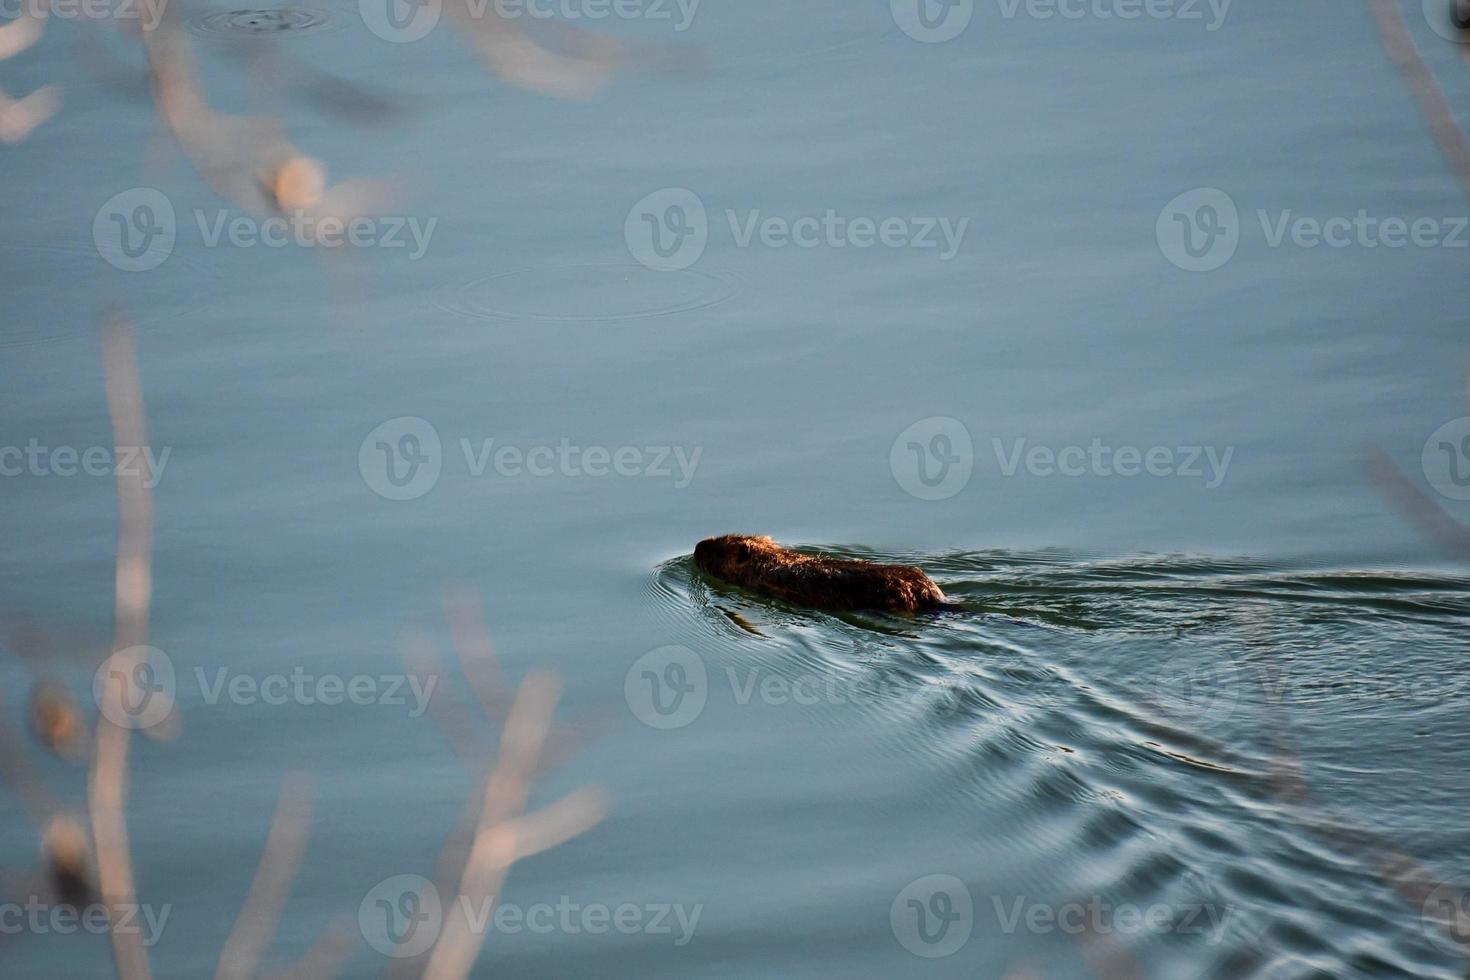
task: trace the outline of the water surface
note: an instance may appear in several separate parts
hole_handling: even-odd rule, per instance
[[[447,643],[440,594],[456,583],[482,597],[497,651],[512,679],[539,665],[560,670],[578,751],[539,784],[538,800],[596,782],[613,800],[601,827],[514,868],[503,902],[699,907],[693,931],[493,933],[476,976],[665,976],[1114,975],[1126,956],[1152,977],[1463,976],[1465,958],[1384,869],[1405,854],[1458,888],[1470,885],[1464,707],[1470,580],[1365,477],[1364,451],[1376,446],[1453,517],[1470,512],[1426,483],[1420,452],[1432,432],[1466,412],[1463,248],[1270,247],[1256,214],[1454,219],[1470,207],[1386,53],[1366,3],[1235,3],[1217,31],[1183,20],[1036,19],[981,2],[966,33],[942,45],[907,38],[882,3],[704,4],[683,35],[651,20],[595,27],[696,53],[690,70],[628,74],[591,103],[562,103],[498,83],[444,30],[415,45],[375,39],[350,2],[322,0],[322,26],[276,39],[293,79],[324,70],[392,96],[405,108],[381,126],[359,125],[249,89],[239,37],[193,32],[206,83],[223,108],[279,110],[296,142],[342,176],[397,176],[403,213],[438,221],[424,255],[371,248],[345,262],[304,249],[207,247],[193,213],[228,208],[158,137],[136,50],[92,24],[53,24],[38,47],[0,66],[6,91],[66,85],[65,111],[5,155],[0,445],[110,445],[94,324],[110,304],[135,320],[152,439],[172,452],[158,487],[153,640],[179,668],[182,738],[137,744],[129,806],[141,896],[173,911],[153,958],[158,976],[206,976],[247,892],[285,772],[317,774],[313,834],[269,963],[282,967],[344,915],[354,942],[346,976],[378,975],[386,961],[354,933],[359,902],[384,878],[429,871],[474,785],[436,725],[401,706],[206,702],[195,673],[399,675],[404,630]],[[115,506],[110,478],[25,475],[0,479],[3,612],[35,619],[80,652],[55,668],[84,697],[110,622]],[[692,574],[687,557],[699,537],[732,531],[924,566],[974,614],[904,621],[811,614],[731,592]],[[969,220],[960,249],[741,246],[737,231],[753,214],[793,221],[831,210],[845,217]],[[1018,440],[1058,452],[1075,445],[1232,451],[1222,476],[1006,473]],[[1162,255],[1154,227],[1171,198],[1202,186],[1228,192],[1242,215],[1240,248],[1220,270],[1189,274]],[[135,185],[162,189],[180,215],[173,254],[148,273],[114,269],[91,239],[98,207]],[[641,266],[623,234],[633,204],[665,187],[692,190],[708,213],[708,247],[691,268],[664,273]],[[364,439],[398,417],[425,419],[441,440],[439,479],[415,500],[386,500],[358,464]],[[933,501],[891,459],[899,434],[931,418],[955,419],[972,439],[969,482]],[[635,709],[640,657],[677,646],[704,666],[703,710],[681,728],[652,728]],[[637,448],[639,475],[474,471],[487,439],[493,446]],[[16,976],[93,976],[108,964],[102,939],[20,935],[0,948]],[[1470,93],[1459,49],[1431,32],[1415,2],[1401,5],[1422,57],[1456,105]],[[1165,915],[1156,928],[1063,930],[1044,915],[1092,901]],[[934,882],[971,896],[969,938],[943,958],[913,929],[947,910]],[[32,866],[36,842],[8,792],[0,864]],[[9,714],[22,709],[33,666],[0,659]],[[47,761],[43,772],[65,798],[82,801],[82,771]]]

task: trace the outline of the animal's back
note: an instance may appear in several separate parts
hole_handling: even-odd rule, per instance
[[[797,604],[833,611],[879,610],[895,612],[916,612],[943,608],[949,605],[943,591],[918,567],[806,555],[779,546],[771,538],[733,535],[702,540],[695,550],[695,563],[709,575]]]

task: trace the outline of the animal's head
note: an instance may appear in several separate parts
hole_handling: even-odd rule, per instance
[[[694,552],[694,563],[703,571],[718,578],[740,581],[743,571],[755,562],[779,551],[779,546],[767,536],[725,535],[704,539],[698,543]]]

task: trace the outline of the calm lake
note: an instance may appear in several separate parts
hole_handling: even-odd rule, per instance
[[[428,875],[478,786],[430,702],[460,705],[479,744],[492,748],[501,717],[482,718],[443,617],[446,588],[475,595],[508,682],[544,667],[561,676],[560,734],[531,805],[595,785],[609,802],[597,827],[515,865],[486,922],[475,977],[1464,977],[1470,929],[1447,924],[1470,884],[1470,570],[1369,477],[1375,451],[1450,519],[1470,523],[1466,281],[1470,201],[1390,55],[1369,0],[1064,0],[530,3],[576,27],[631,42],[640,62],[588,100],[560,100],[510,85],[486,70],[447,22],[408,44],[368,1],[315,0],[281,12],[195,4],[181,14],[210,100],[223,111],[279,116],[293,143],[340,179],[386,179],[396,194],[353,254],[300,242],[215,193],[158,122],[139,45],[110,18],[52,16],[40,43],[0,64],[0,86],[14,98],[53,83],[65,102],[24,141],[4,147],[0,353],[0,622],[29,621],[55,639],[46,661],[0,639],[4,722],[19,727],[36,677],[60,678],[86,707],[111,628],[117,505],[98,316],[114,308],[133,321],[153,454],[130,461],[157,486],[151,643],[166,655],[179,738],[134,738],[127,810],[143,930],[156,977],[209,977],[247,895],[287,775],[312,777],[311,833],[261,974],[294,964],[334,922],[345,931],[344,977],[383,976],[406,935],[443,924],[399,877]],[[910,619],[806,612],[706,580],[688,560],[699,538],[729,532],[923,567],[968,612]],[[23,912],[39,839],[14,786],[0,785],[0,974],[32,978],[110,976],[108,940]],[[1450,106],[1470,106],[1470,65],[1419,0],[1390,2]],[[64,804],[86,811],[86,769],[26,742],[29,761]],[[444,673],[407,678],[403,650],[438,648]]]

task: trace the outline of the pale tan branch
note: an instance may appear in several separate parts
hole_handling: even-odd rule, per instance
[[[215,980],[249,980],[254,977],[260,960],[273,937],[306,846],[312,810],[312,790],[308,781],[300,777],[289,777],[284,784],[263,852],[248,894],[232,932],[224,946],[216,969]]]

